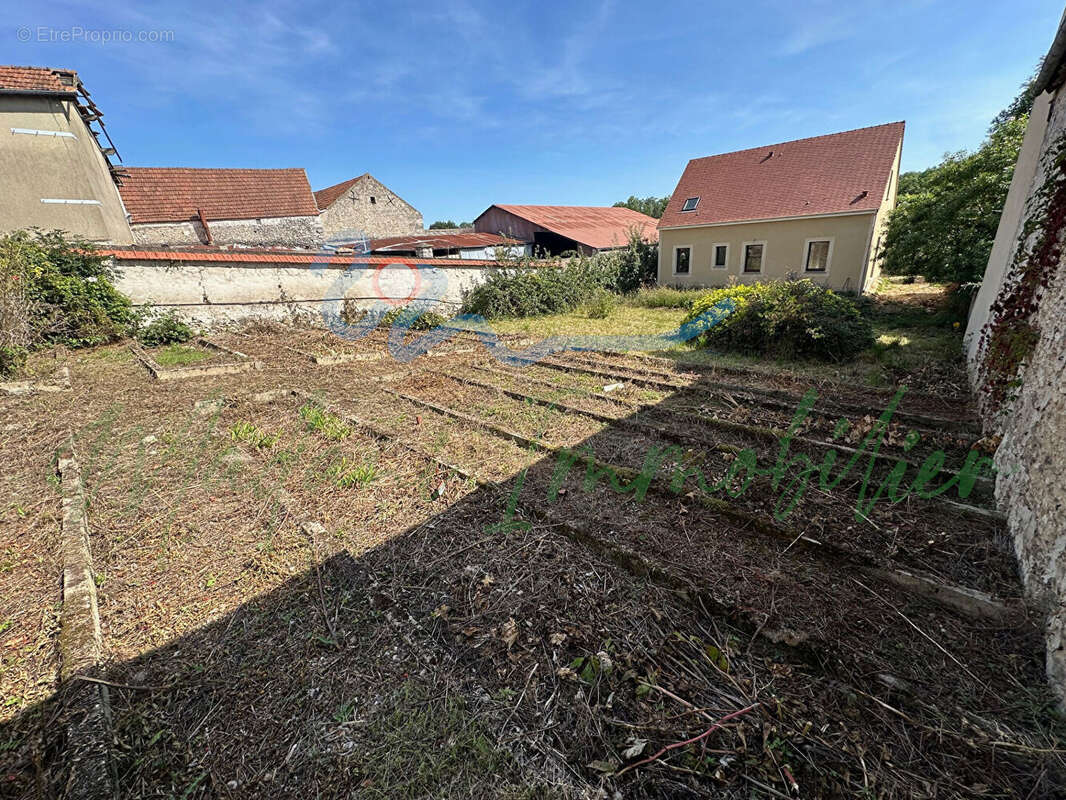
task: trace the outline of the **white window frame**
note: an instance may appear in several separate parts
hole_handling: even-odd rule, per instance
[[[752,240],[741,243],[741,259],[739,267],[739,275],[762,275],[766,273],[768,247],[766,240]],[[747,256],[747,248],[751,245],[762,245],[762,256],[760,264],[760,270],[756,272],[746,270]]]
[[[681,213],[691,213],[697,210],[698,207],[701,200],[701,196],[696,196],[692,197],[688,197],[683,201],[682,206]],[[695,199],[695,204],[690,208],[686,208],[688,201]]]
[[[717,242],[712,244],[711,249],[711,269],[722,270],[728,270],[729,268],[730,246],[728,242]],[[725,263],[720,266],[715,264],[715,257],[718,247],[726,247]]]
[[[827,276],[831,268],[835,237],[822,236],[805,239],[801,259],[802,268],[801,272],[805,274],[821,276]],[[808,263],[809,245],[814,242],[825,242],[826,240],[829,244],[826,260],[826,266],[824,270],[809,270],[807,267]]]
[[[673,247],[671,262],[671,274],[675,277],[689,277],[693,274],[694,250],[692,244],[680,244]],[[680,249],[688,249],[689,253],[688,272],[677,272],[677,262],[678,264],[677,254]]]

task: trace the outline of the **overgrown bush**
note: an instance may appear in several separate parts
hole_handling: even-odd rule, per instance
[[[402,324],[410,322],[409,329],[417,331],[427,331],[448,323],[448,319],[441,314],[416,305],[412,304],[394,308],[383,314],[379,323],[380,326],[388,328],[398,321]]]
[[[13,377],[20,373],[24,367],[28,356],[28,351],[23,347],[12,345],[0,345],[0,378],[8,378]]]
[[[657,245],[644,241],[634,231],[626,247],[589,256],[577,254],[545,264],[517,258],[513,265],[494,273],[483,283],[468,292],[461,310],[465,314],[477,314],[487,319],[502,317],[521,317],[568,312],[592,301],[600,292],[631,293],[655,281],[657,266]]]
[[[838,361],[851,359],[873,343],[872,328],[853,302],[808,280],[791,282],[775,282],[740,285],[709,291],[694,302],[685,321],[693,320],[723,300],[730,299],[736,304],[731,315],[699,337],[699,344],[739,352],[785,358],[813,358]]]
[[[472,289],[465,297],[462,312],[466,314],[477,314],[487,319],[502,317],[524,317],[570,311],[592,298],[597,289],[606,288],[609,278],[594,266],[591,259],[580,257],[568,261],[545,266],[508,268],[492,274],[485,282]]]
[[[186,342],[193,338],[195,334],[191,327],[176,316],[174,312],[170,312],[157,317],[138,332],[137,338],[145,345],[151,347],[168,344],[177,344]]]
[[[586,313],[589,318],[594,319],[606,319],[614,311],[618,304],[618,296],[615,294],[605,289],[599,289],[586,306]]]
[[[27,349],[46,344],[63,344],[74,347],[102,344],[121,338],[126,335],[135,318],[130,301],[113,287],[114,273],[95,252],[92,244],[79,240],[67,240],[60,231],[45,232],[20,231],[0,237],[0,345]]]

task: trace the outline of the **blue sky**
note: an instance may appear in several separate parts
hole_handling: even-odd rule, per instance
[[[5,0],[6,63],[76,68],[97,101],[125,163],[134,166],[305,167],[314,189],[369,171],[422,211],[427,224],[436,218],[471,219],[493,202],[606,205],[630,195],[669,194],[689,158],[902,119],[906,119],[904,170],[934,164],[944,152],[978,146],[992,117],[1012,98],[1052,40],[1063,5],[1045,0],[842,2],[639,2],[570,0],[511,3],[447,0],[428,3],[204,2],[119,4],[60,2],[33,5]],[[165,42],[105,42],[87,31],[172,31]]]

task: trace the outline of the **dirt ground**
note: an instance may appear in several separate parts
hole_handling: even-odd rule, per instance
[[[923,461],[939,450],[946,468],[964,471],[970,447],[986,450],[965,397],[911,386],[873,459],[856,456],[894,392],[709,364],[689,365],[634,354],[569,352],[524,369],[503,365],[473,339],[449,342],[408,363],[392,358],[383,332],[352,343],[319,331],[260,326],[210,337],[262,365],[244,373],[157,381],[126,346],[40,356],[35,371],[70,366],[71,391],[0,399],[0,491],[0,797],[60,797],[78,743],[67,737],[57,642],[61,598],[56,451],[72,433],[84,481],[112,716],[111,763],[121,798],[284,797],[739,798],[1062,797],[1066,789],[1062,720],[1044,680],[1040,614],[1022,601],[1009,540],[984,483],[930,497],[891,489],[911,487]],[[819,394],[811,413],[795,425],[784,473],[772,473],[801,396],[813,387]],[[801,495],[801,456],[839,478],[824,485],[815,472]]]

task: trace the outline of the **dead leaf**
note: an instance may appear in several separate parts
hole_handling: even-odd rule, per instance
[[[509,618],[500,628],[500,637],[507,645],[509,650],[517,640],[518,634],[517,626],[514,618]]]
[[[647,745],[647,739],[631,738],[627,742],[627,746],[622,753],[623,757],[628,760],[634,758],[642,753],[645,749]]]
[[[550,635],[549,640],[552,645],[558,646],[563,644],[567,638],[567,634],[561,632],[557,632]]]

